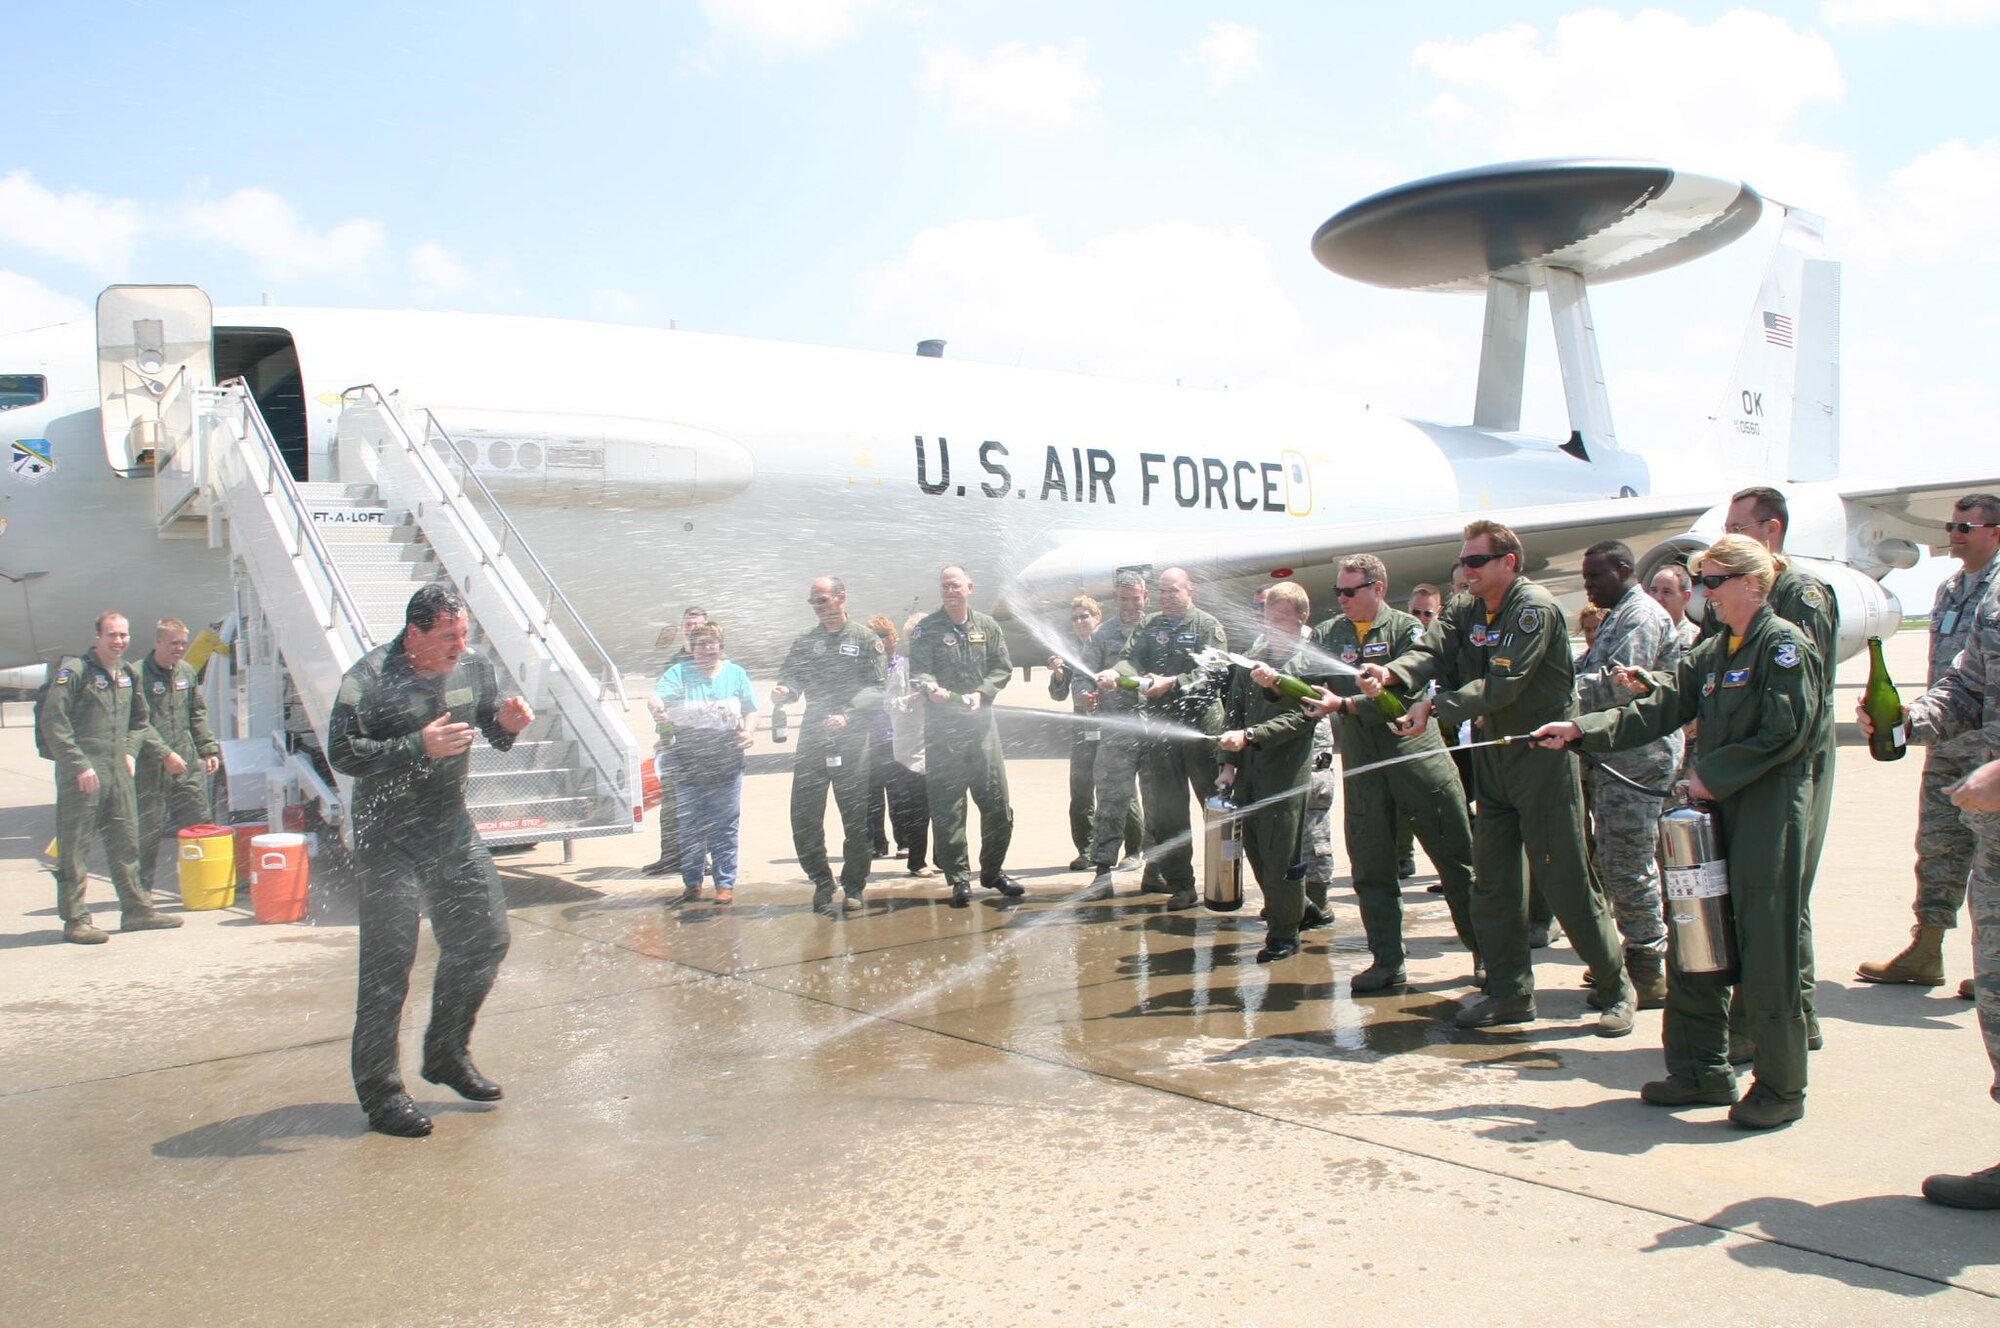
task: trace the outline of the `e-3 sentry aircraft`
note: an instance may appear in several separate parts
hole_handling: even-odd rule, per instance
[[[1335,273],[1392,288],[1484,293],[1485,326],[1473,421],[1460,426],[1393,418],[1321,395],[1264,398],[977,364],[684,332],[492,315],[262,307],[213,309],[193,288],[112,287],[99,319],[0,337],[0,439],[11,451],[0,488],[0,667],[80,650],[98,609],[208,621],[229,612],[225,556],[204,542],[157,536],[145,435],[120,399],[144,365],[119,378],[102,348],[141,345],[147,308],[209,320],[191,332],[199,375],[246,380],[296,479],[330,475],[343,391],[367,383],[431,410],[509,511],[622,668],[650,669],[683,605],[700,604],[728,622],[731,655],[765,665],[804,623],[803,588],[818,573],[845,577],[853,610],[893,617],[934,605],[938,565],[964,563],[986,598],[1026,616],[1081,590],[1104,591],[1118,568],[1190,567],[1211,606],[1245,603],[1255,582],[1292,575],[1323,599],[1341,556],[1368,550],[1386,558],[1399,585],[1445,576],[1469,514],[1504,519],[1525,537],[1531,572],[1561,583],[1593,541],[1622,537],[1653,567],[1720,532],[1720,504],[1742,483],[1775,482],[1792,497],[1791,552],[1816,560],[1841,600],[1844,654],[1893,627],[1900,610],[1878,578],[1917,559],[1958,494],[1993,483],[1986,473],[1877,483],[1838,474],[1838,266],[1824,258],[1818,219],[1789,210],[1721,404],[1704,439],[1671,439],[1673,487],[1614,431],[1586,294],[1588,284],[1660,271],[1738,239],[1768,206],[1749,186],[1641,161],[1555,160],[1489,166],[1396,187],[1341,210],[1313,236],[1314,256]],[[1550,305],[1572,431],[1566,440],[1519,432],[1530,295],[1541,289]]]

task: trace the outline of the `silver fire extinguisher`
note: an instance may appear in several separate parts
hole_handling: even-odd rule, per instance
[[[1685,803],[1666,812],[1657,825],[1670,958],[1678,980],[1694,986],[1726,986],[1736,982],[1740,974],[1726,861],[1717,820],[1713,813]]]
[[[1217,793],[1204,800],[1204,904],[1211,911],[1231,913],[1242,906],[1242,820],[1226,794]]]

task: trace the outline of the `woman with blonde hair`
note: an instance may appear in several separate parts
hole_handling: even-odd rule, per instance
[[[1670,966],[1663,1039],[1668,1078],[1643,1085],[1642,1100],[1658,1106],[1730,1105],[1729,1120],[1746,1129],[1769,1129],[1803,1118],[1807,1071],[1806,1020],[1800,992],[1800,927],[1810,815],[1813,722],[1821,689],[1818,656],[1802,629],[1773,614],[1766,601],[1780,566],[1762,545],[1741,535],[1725,535],[1695,559],[1696,576],[1726,628],[1689,651],[1673,674],[1650,674],[1620,666],[1615,677],[1638,697],[1624,706],[1545,725],[1529,736],[1549,748],[1576,743],[1600,751],[1636,746],[1700,720],[1687,780],[1689,796],[1715,810],[1726,857],[1740,967],[1739,987],[1756,1047],[1752,1088],[1738,1101],[1729,1060],[1729,989],[1688,979]]]

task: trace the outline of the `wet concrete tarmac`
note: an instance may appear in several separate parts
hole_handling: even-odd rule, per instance
[[[1950,938],[1947,988],[1869,988],[1851,980],[1854,963],[1894,952],[1907,929],[1917,759],[1879,766],[1846,734],[1835,827],[1816,903],[1827,1050],[1814,1055],[1808,1119],[1772,1135],[1734,1131],[1717,1108],[1661,1113],[1634,1096],[1660,1070],[1658,1013],[1623,1041],[1594,1038],[1568,946],[1538,952],[1542,1021],[1523,1030],[1461,1033],[1449,1024],[1470,968],[1423,876],[1407,891],[1413,987],[1356,999],[1347,982],[1367,961],[1345,879],[1335,885],[1336,921],[1292,961],[1260,967],[1256,892],[1243,914],[1167,913],[1157,895],[1075,903],[1061,759],[1025,754],[1011,764],[1025,902],[949,909],[942,886],[880,862],[865,913],[838,923],[814,917],[784,829],[787,777],[763,759],[746,787],[744,876],[734,906],[668,904],[680,886],[637,874],[658,843],[646,833],[504,859],[515,941],[474,1046],[508,1099],[480,1107],[414,1079],[418,1017],[406,1020],[406,1068],[437,1133],[414,1143],[367,1134],[345,1077],[355,946],[351,927],[257,926],[243,910],[188,914],[184,930],[60,945],[49,879],[33,861],[53,822],[47,773],[13,704],[0,738],[0,1215],[9,1255],[0,1283],[9,1323],[755,1324],[1529,1322],[1641,1317],[1713,1323],[2000,1322],[2000,1222],[1916,1199],[1923,1174],[1991,1165],[2000,1139],[1970,1005],[1951,994],[1969,968],[1964,932]],[[1920,674],[1920,636],[1891,644],[1900,677]],[[422,1011],[432,956],[427,940],[410,1009]]]

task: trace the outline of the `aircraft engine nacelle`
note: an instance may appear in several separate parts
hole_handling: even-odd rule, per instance
[[[1862,651],[1869,637],[1887,638],[1895,633],[1902,617],[1901,605],[1893,592],[1872,577],[1848,565],[1798,558],[1798,563],[1825,580],[1833,591],[1839,614],[1839,638],[1836,658],[1844,660]]]

